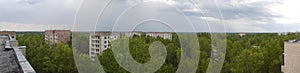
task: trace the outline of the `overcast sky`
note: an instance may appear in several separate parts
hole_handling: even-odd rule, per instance
[[[223,23],[221,22],[223,21],[225,25],[226,31],[231,32],[278,32],[295,31],[300,30],[300,9],[297,7],[300,7],[299,1],[295,0],[216,0],[216,3],[212,2],[214,0],[196,0],[192,1],[188,0],[112,0],[109,4],[105,10],[103,11],[103,15],[99,18],[97,23],[90,23],[84,26],[91,27],[86,29],[91,29],[96,28],[96,30],[110,30],[113,28],[113,24],[117,23],[117,19],[122,16],[123,12],[125,17],[119,19],[124,25],[122,27],[130,26],[129,25],[135,22],[130,23],[129,21],[141,19],[147,19],[146,17],[156,18],[163,21],[167,21],[176,28],[183,30],[188,30],[183,28],[189,24],[182,24],[186,22],[181,15],[185,16],[190,20],[194,27],[196,31],[209,31],[209,27],[213,30],[215,30],[211,28],[222,28]],[[93,3],[99,4],[99,9],[84,7],[80,7],[85,5],[83,0],[78,0],[0,0],[0,30],[32,31],[42,31],[46,29],[73,29],[73,25],[75,17],[78,19],[85,15],[77,16],[76,14],[84,14],[88,12],[80,13],[86,11],[93,11],[101,10],[109,0],[99,0]],[[161,23],[157,22],[145,22],[140,26],[139,30],[152,31],[169,31],[166,26]],[[84,18],[88,20],[90,19],[92,20],[96,18]],[[97,14],[90,16],[99,16]],[[207,25],[206,21],[211,25]],[[140,18],[136,18],[139,16]],[[146,3],[151,2],[153,3]],[[142,5],[135,5],[140,4]],[[219,25],[212,25],[217,24]]]

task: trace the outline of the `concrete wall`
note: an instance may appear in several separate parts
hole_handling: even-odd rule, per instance
[[[284,45],[284,65],[282,65],[282,72],[287,73],[300,73],[300,43],[285,42]]]

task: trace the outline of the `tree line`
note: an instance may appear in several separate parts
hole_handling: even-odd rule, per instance
[[[22,35],[17,35],[17,39],[19,43],[19,45],[26,46],[26,57],[27,59],[30,63],[37,73],[77,73],[77,69],[74,61],[73,54],[71,47],[70,48],[68,44],[64,44],[61,42],[57,44],[46,43],[44,40],[45,40],[45,38],[43,34],[20,34]]]
[[[279,36],[274,33],[258,33],[256,34],[248,34],[242,37],[237,34],[227,34],[226,47],[226,53],[225,60],[221,72],[226,73],[281,73],[281,55],[283,52],[284,42],[293,39],[300,38],[300,36],[298,35],[291,34]],[[65,44],[61,43],[57,44],[49,44],[44,42],[44,34],[23,34],[17,36],[20,45],[24,45],[27,46],[26,50],[27,58],[31,64],[38,73],[74,73],[78,72],[74,60],[73,51],[70,44]],[[130,53],[134,59],[136,61],[140,63],[147,63],[151,58],[149,51],[149,47],[153,42],[157,41],[161,41],[165,45],[167,52],[167,56],[165,61],[161,68],[156,71],[158,73],[172,73],[176,72],[181,58],[181,44],[177,35],[173,34],[172,40],[164,39],[160,37],[156,38],[150,37],[146,37],[145,35],[139,36],[135,36],[129,40],[129,47]],[[212,52],[211,37],[209,33],[200,33],[197,35],[198,39],[200,52],[200,56],[196,73],[205,73],[209,63]],[[110,47],[97,57],[99,60],[106,73],[127,73],[128,71],[123,68],[119,65],[114,57],[113,51]],[[84,56],[86,60],[88,58],[88,34],[85,34],[86,36],[81,35],[80,37],[71,37],[75,40],[81,39],[86,41],[74,43],[72,47],[79,47],[82,49],[75,49],[81,53],[80,56]],[[79,65],[84,67],[89,68],[88,65]],[[81,44],[85,44],[85,46],[77,46]]]

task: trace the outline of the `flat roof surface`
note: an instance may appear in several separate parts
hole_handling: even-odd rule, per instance
[[[7,36],[0,36],[0,73],[8,73],[15,72],[19,72],[18,69],[19,71],[18,64],[14,61],[13,60],[15,59],[13,50],[5,50],[4,45],[5,47],[5,41],[9,40],[9,37]]]

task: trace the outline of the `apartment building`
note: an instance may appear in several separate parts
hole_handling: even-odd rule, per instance
[[[146,36],[155,37],[155,38],[158,37],[163,37],[161,38],[172,40],[172,33],[170,32],[146,32]]]
[[[105,49],[110,48],[109,42],[116,40],[122,37],[126,36],[130,38],[131,38],[135,35],[140,36],[144,33],[139,31],[127,32],[112,32],[106,31],[102,31],[100,32],[96,32],[90,33],[89,50],[89,55],[93,60],[96,56],[97,55],[101,55],[102,51],[107,50]],[[166,32],[146,32],[147,35],[151,37],[161,37],[165,39],[172,39],[172,33]]]
[[[142,34],[143,33],[139,31],[127,32],[114,32],[104,31],[100,31],[102,32],[98,32],[90,33],[90,38],[89,51],[89,55],[91,58],[95,58],[97,54],[98,55],[101,55],[101,52],[105,50],[110,47],[109,42],[116,40],[119,38],[126,36],[130,37],[131,39],[134,35],[141,36]]]
[[[292,40],[288,42],[285,42],[284,45],[284,53],[282,55],[282,67],[281,65],[282,69],[281,67],[283,73],[300,73],[300,61],[299,63],[300,59],[300,39],[295,39],[297,40]]]
[[[90,33],[90,46],[89,44],[90,49],[89,50],[89,54],[91,58],[95,58],[97,56],[95,55],[100,55],[102,51],[103,51],[110,47],[109,42],[112,41],[113,41],[121,37],[121,33],[117,32],[112,32],[114,33],[108,32],[97,32],[93,33]]]
[[[69,30],[45,30],[45,41],[48,42],[53,43],[57,43],[62,42],[66,44],[70,41],[71,33],[71,31]]]

